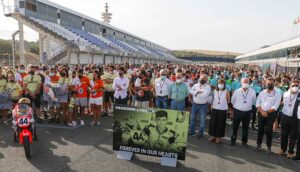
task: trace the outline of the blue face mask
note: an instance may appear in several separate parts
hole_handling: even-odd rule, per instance
[[[166,79],[166,76],[161,76],[162,81],[163,80]]]

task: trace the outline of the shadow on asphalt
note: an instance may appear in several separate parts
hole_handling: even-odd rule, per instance
[[[111,155],[116,154],[114,151],[109,148],[112,148],[112,143],[104,144],[108,139],[112,140],[112,118],[104,118],[101,126],[85,126],[72,130],[49,128],[38,128],[38,134],[39,140],[32,145],[32,157],[29,161],[32,165],[40,171],[74,171],[71,167],[72,163],[77,163],[70,159],[73,157],[55,155],[55,149],[61,149],[70,144],[74,144],[80,146],[90,146]],[[257,132],[249,129],[249,142],[251,141],[249,148],[244,148],[240,143],[241,131],[240,127],[237,143],[234,147],[229,146],[230,141],[229,138],[232,130],[232,126],[226,125],[226,139],[224,139],[222,144],[209,143],[207,135],[200,139],[193,137],[188,137],[188,146],[186,156],[186,161],[192,159],[197,161],[203,159],[203,156],[210,154],[231,162],[237,165],[242,165],[247,163],[251,163],[272,170],[279,166],[294,171],[298,171],[299,163],[277,155],[267,155],[264,151],[256,153],[254,150],[253,142],[256,140]],[[174,171],[174,168],[160,166],[159,162],[153,162],[145,161],[136,156],[134,156],[133,160],[129,162],[144,169],[152,171]],[[23,146],[13,142],[12,133],[8,126],[0,126],[0,148],[15,147],[21,147]],[[185,166],[185,162],[178,161],[178,171],[193,171],[197,172],[200,170]],[[278,140],[274,139],[273,144],[278,147],[279,143]],[[78,156],[74,159],[79,159],[86,154]],[[0,153],[0,159],[4,159],[4,155]]]
[[[199,152],[203,154],[209,154],[214,155],[222,159],[232,162],[233,164],[242,165],[247,163],[251,163],[259,166],[267,168],[271,170],[276,168],[276,166],[281,166],[286,169],[289,169],[293,171],[297,171],[300,163],[287,159],[289,158],[278,156],[272,148],[273,152],[271,155],[267,155],[265,149],[260,152],[254,152],[255,148],[257,135],[257,131],[253,131],[253,130],[249,128],[249,134],[248,147],[242,146],[241,141],[242,127],[239,128],[238,138],[235,146],[230,146],[230,138],[232,131],[232,125],[226,125],[225,139],[223,139],[221,144],[211,143],[208,141],[209,137],[207,134],[203,138],[199,139],[196,137],[188,137],[188,146],[186,156],[192,159],[198,159],[199,157],[195,155],[190,152],[191,151]],[[273,138],[272,147],[280,147],[280,140],[277,138],[279,137],[277,133],[274,133]],[[263,148],[266,140],[265,135],[264,137]]]

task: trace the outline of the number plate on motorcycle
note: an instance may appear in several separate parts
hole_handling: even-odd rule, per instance
[[[19,118],[18,121],[18,126],[20,127],[24,127],[29,126],[30,122],[28,117],[23,117],[25,118]]]

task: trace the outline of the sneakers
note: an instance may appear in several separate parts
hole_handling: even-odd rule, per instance
[[[94,122],[93,120],[90,125],[92,125],[92,126],[96,124],[95,120]]]
[[[80,122],[81,125],[85,125],[84,121],[82,119]]]
[[[67,123],[68,126],[73,127],[73,124],[71,123]]]
[[[190,135],[191,137],[195,137],[197,135],[195,133],[191,133]]]
[[[109,110],[108,111],[109,114],[113,114],[113,110],[111,109]]]
[[[101,124],[101,122],[99,121],[97,121],[97,125],[100,126]]]
[[[77,124],[77,122],[73,121],[72,122],[72,126],[76,126]]]

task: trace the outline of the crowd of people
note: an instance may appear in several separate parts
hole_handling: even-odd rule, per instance
[[[170,64],[148,64],[136,65],[128,64],[102,65],[59,65],[49,66],[45,64],[39,65],[22,65],[12,68],[5,62],[0,69],[0,111],[3,123],[7,124],[9,112],[20,99],[25,97],[31,101],[33,110],[37,122],[55,122],[70,126],[85,125],[85,115],[93,116],[91,125],[101,125],[101,117],[108,115],[113,116],[113,104],[129,105],[131,106],[190,111],[190,124],[189,133],[191,137],[197,136],[202,139],[205,131],[207,115],[210,114],[208,130],[209,141],[220,144],[225,134],[225,130],[232,130],[230,146],[235,146],[239,127],[242,122],[242,144],[247,148],[249,128],[257,131],[257,145],[255,151],[260,151],[264,135],[266,135],[267,154],[271,153],[273,133],[280,128],[281,150],[277,154],[296,160],[300,160],[300,110],[299,106],[300,100],[299,88],[300,84],[298,77],[292,74],[282,73],[277,76],[272,75],[268,70],[264,71],[241,67],[225,66]],[[232,121],[232,128],[228,128],[226,121],[229,117]],[[198,119],[200,121],[198,130],[196,128]],[[46,111],[49,113],[41,113]]]

